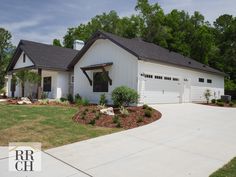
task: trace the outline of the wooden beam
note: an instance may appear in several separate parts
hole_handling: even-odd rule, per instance
[[[102,67],[102,70],[104,74],[109,82],[110,85],[112,85],[112,80],[109,76],[107,71],[106,73],[105,67]]]
[[[86,71],[82,69],[83,72],[87,78],[91,86],[92,86],[92,81],[89,77]]]

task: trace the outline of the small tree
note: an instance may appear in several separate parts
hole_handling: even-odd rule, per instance
[[[121,86],[116,88],[115,88],[112,93],[112,99],[115,106],[128,106],[133,103],[137,103],[138,101],[139,96],[137,92],[134,90],[125,86]]]
[[[21,90],[22,92],[21,94],[23,98],[24,96],[25,83],[28,82],[31,84],[36,84],[40,82],[41,78],[37,73],[27,70],[20,70],[22,71],[18,71],[15,75],[15,76],[17,79],[17,83],[21,85],[22,90]],[[32,89],[32,86],[31,87]]]
[[[208,105],[209,103],[210,97],[212,96],[211,92],[208,88],[204,93],[204,96],[207,102]]]
[[[106,105],[107,103],[106,95],[105,94],[101,94],[100,97],[99,104],[102,105]]]

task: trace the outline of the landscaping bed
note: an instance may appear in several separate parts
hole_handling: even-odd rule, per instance
[[[91,106],[84,106],[79,108],[79,110],[73,118],[74,121],[80,123],[85,124],[89,124],[101,127],[103,127],[116,128],[114,127],[127,129],[134,128],[140,126],[145,125],[157,120],[161,117],[161,113],[147,106],[134,107],[130,107],[124,108],[129,112],[125,114],[121,113],[119,108],[114,108],[114,111],[115,115],[113,116],[100,113],[100,109],[99,107],[94,105],[89,105]]]
[[[236,105],[235,101],[227,102],[222,101],[221,99],[217,99],[216,101],[216,99],[212,99],[210,103],[203,103],[201,104],[212,106],[224,107],[228,107],[235,108],[236,106]]]

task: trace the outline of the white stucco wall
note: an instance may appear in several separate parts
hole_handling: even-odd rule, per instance
[[[115,88],[119,86],[124,85],[137,90],[137,61],[136,57],[110,41],[106,39],[99,39],[92,45],[80,60],[74,67],[74,77],[75,81],[74,88],[74,95],[78,93],[83,97],[88,99],[92,102],[98,102],[100,96],[103,92],[93,92],[93,86],[90,85],[88,80],[80,68],[85,66],[109,62],[113,62],[113,65],[106,68],[107,71],[109,71],[109,75],[112,80],[112,85],[109,84],[108,92],[105,93],[107,97],[109,102],[111,102],[111,93]],[[93,71],[87,71],[90,78],[93,79]]]
[[[46,77],[50,77],[52,78],[51,83],[51,92],[47,92],[48,98],[53,99],[59,99],[62,97],[67,97],[67,96],[69,92],[69,78],[70,72],[56,71],[46,70],[42,70],[42,75],[41,86],[43,90],[43,78]],[[35,95],[37,92],[37,84],[33,85],[33,84],[26,83],[25,86],[25,96],[29,96],[33,92]],[[11,93],[12,94],[10,90],[11,88],[11,81],[12,75],[8,75],[8,92],[7,96],[10,97],[11,97]],[[16,86],[15,97],[21,97],[21,87],[18,83]]]
[[[184,77],[185,78],[189,80],[190,90],[190,101],[194,102],[205,101],[203,94],[206,90],[206,89],[210,89],[213,95],[215,91],[216,95],[215,95],[217,99],[222,95],[224,95],[224,77],[222,76],[209,73],[202,71],[195,70],[190,68],[185,68],[164,63],[141,61],[139,60],[138,64],[139,80],[139,94],[141,91],[141,84],[142,76],[139,75],[142,73],[146,73],[156,75],[168,76],[180,78],[180,84],[184,83],[183,82]],[[204,78],[204,83],[199,82],[199,78]],[[207,83],[207,79],[211,79],[213,83]],[[214,99],[214,96],[210,97]],[[169,81],[172,82],[174,81]]]
[[[49,98],[54,99],[61,99],[59,98],[64,97],[66,98],[69,92],[69,78],[70,72],[56,71],[43,70],[42,73],[42,80],[41,85],[43,90],[43,78],[46,77],[52,77],[52,81],[51,92],[48,93]]]
[[[66,98],[69,92],[69,79],[70,73],[68,72],[58,72],[57,75],[57,93],[56,98],[60,98],[62,97]]]
[[[26,55],[25,56],[25,62],[23,62],[23,56],[24,52],[22,52],[19,58],[14,67],[14,69],[17,69],[26,67],[33,66],[34,65],[30,58]]]

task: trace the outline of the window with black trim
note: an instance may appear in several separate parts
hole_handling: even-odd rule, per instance
[[[171,80],[171,77],[164,77],[164,80]]]
[[[211,79],[207,79],[207,83],[212,83],[212,80]]]
[[[93,73],[93,92],[108,92],[108,79],[106,77],[105,73],[101,72],[97,72]],[[107,72],[106,72],[107,74],[109,73]]]
[[[155,78],[156,79],[162,79],[164,77],[156,75]]]
[[[26,61],[26,56],[24,52],[23,57],[23,63],[27,62]]]
[[[199,78],[199,82],[204,82],[204,78]]]
[[[46,92],[51,92],[51,87],[52,77],[44,77],[43,80],[43,91]]]

